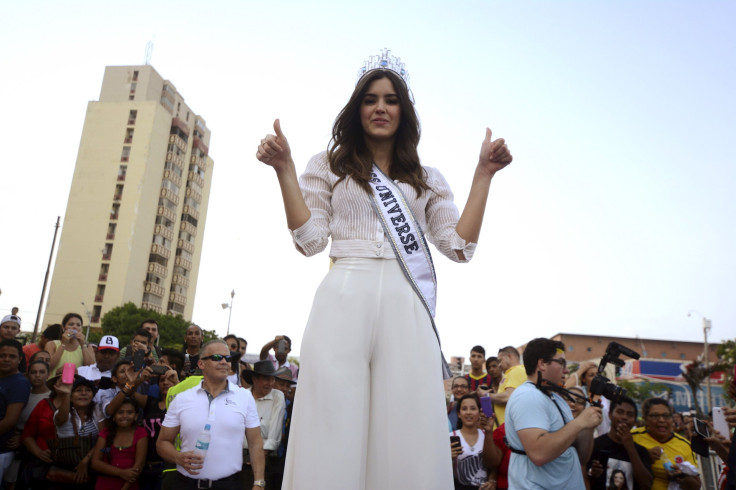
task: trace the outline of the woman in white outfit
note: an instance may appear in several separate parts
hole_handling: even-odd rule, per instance
[[[401,252],[411,254],[422,246],[415,232],[403,234],[404,214],[380,218],[381,198],[389,210],[384,187],[374,185],[378,176],[406,198],[398,201],[410,209],[417,225],[442,254],[457,262],[469,261],[478,239],[492,176],[513,160],[502,138],[492,142],[490,128],[486,131],[467,204],[460,217],[448,185],[438,170],[421,166],[416,148],[421,133],[401,62],[385,50],[366,65],[350,99],[336,119],[329,149],[312,158],[300,180],[297,176],[289,145],[277,119],[274,123],[275,134],[267,135],[257,149],[257,159],[274,168],[281,188],[288,225],[298,250],[307,257],[323,251],[332,236],[330,255],[334,263],[316,294],[301,348],[300,386],[295,399],[283,489],[401,489],[446,490],[453,487],[451,459],[447,449],[447,424],[442,383],[442,357],[426,296],[416,292],[402,267]]]

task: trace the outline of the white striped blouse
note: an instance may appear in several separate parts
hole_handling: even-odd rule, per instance
[[[305,171],[299,179],[300,186],[311,215],[305,224],[291,232],[295,244],[305,256],[311,256],[325,250],[329,236],[333,237],[329,256],[334,259],[349,257],[368,258],[396,258],[370,201],[371,197],[366,191],[351,179],[347,178],[335,186],[339,178],[330,171],[326,151],[311,158]],[[476,243],[466,243],[457,233],[455,228],[459,219],[459,212],[453,201],[453,195],[447,182],[437,169],[424,167],[428,177],[427,182],[431,189],[418,198],[416,192],[409,184],[398,183],[427,239],[444,255],[456,262],[466,262],[471,259],[476,247]],[[459,260],[456,251],[463,251],[465,260]]]

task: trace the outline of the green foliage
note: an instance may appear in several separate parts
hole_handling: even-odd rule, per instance
[[[192,323],[181,316],[165,315],[137,307],[134,303],[128,301],[125,305],[114,308],[105,314],[102,319],[102,330],[90,333],[90,342],[98,342],[102,335],[112,335],[118,338],[122,346],[128,344],[143,321],[150,319],[155,320],[159,327],[159,347],[181,349],[184,343],[186,329]],[[203,342],[218,338],[214,331],[203,330]]]
[[[634,400],[639,408],[644,401],[650,398],[657,397],[661,397],[669,399],[671,395],[671,388],[665,384],[646,381],[638,382],[625,381],[618,381],[619,386],[626,390],[626,395]]]
[[[734,381],[734,367],[736,364],[736,341],[732,340],[724,341],[717,346],[717,355],[720,363],[725,371],[726,375],[723,387],[725,393],[728,393],[728,385]]]

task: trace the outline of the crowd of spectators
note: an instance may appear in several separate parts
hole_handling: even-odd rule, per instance
[[[541,338],[528,342],[522,357],[516,348],[508,346],[499,349],[498,354],[484,359],[485,349],[479,345],[472,347],[470,354],[470,371],[463,376],[457,376],[451,381],[447,408],[455,486],[458,490],[533,489],[569,489],[602,490],[625,489],[684,490],[697,489],[704,485],[696,454],[707,456],[709,449],[717,454],[725,464],[719,479],[719,490],[736,488],[733,472],[736,462],[733,434],[718,434],[710,419],[703,422],[710,430],[703,436],[694,428],[694,414],[675,414],[670,401],[652,397],[641,404],[641,419],[636,401],[624,395],[612,400],[591,394],[591,384],[599,367],[593,362],[581,362],[573,374],[568,370],[564,343]],[[723,408],[731,429],[736,425],[736,409]],[[731,384],[729,396],[736,401],[736,385]]]
[[[60,324],[46,327],[37,343],[22,344],[16,340],[22,320],[15,314],[5,316],[0,324],[0,479],[5,490],[44,489],[162,489],[196,488],[204,483],[212,488],[281,488],[299,368],[288,360],[292,339],[280,334],[263,346],[254,365],[245,362],[246,340],[233,334],[204,344],[202,328],[192,323],[182,334],[182,349],[159,348],[159,327],[153,319],[130,327],[129,339],[104,334],[97,345],[86,344],[80,315],[69,313]],[[548,339],[533,339],[522,354],[510,345],[489,356],[480,344],[471,348],[469,373],[452,379],[447,408],[450,452],[456,489],[470,490],[553,488],[592,489],[697,489],[703,482],[695,453],[702,443],[726,462],[734,458],[733,440],[711,428],[706,438],[697,433],[692,414],[676,414],[667,400],[653,397],[640,405],[626,396],[592,405],[590,387],[598,366],[591,362],[580,363],[573,376],[568,370],[564,344]],[[721,477],[722,489],[736,488],[728,479],[729,463]],[[730,424],[736,423],[736,410],[725,409]],[[202,452],[201,440],[206,431],[209,446]],[[736,386],[729,394],[736,399]]]
[[[157,321],[148,319],[139,325],[131,325],[129,339],[104,334],[98,344],[87,345],[80,315],[69,312],[60,324],[47,327],[36,342],[23,345],[17,340],[22,320],[15,314],[5,316],[0,323],[0,480],[5,490],[44,489],[127,489],[212,488],[280,488],[299,368],[287,359],[292,340],[281,335],[262,347],[260,360],[252,366],[245,362],[246,340],[234,335],[204,343],[202,328],[192,323],[182,334],[182,349],[159,348]],[[213,436],[204,454],[199,446],[205,420]],[[222,405],[216,416],[206,410],[208,397],[210,406]],[[204,413],[198,412],[202,397],[205,401]]]

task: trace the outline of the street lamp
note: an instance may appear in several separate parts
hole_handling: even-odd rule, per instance
[[[233,301],[235,293],[234,288],[231,293],[231,302],[229,303],[222,303],[221,305],[223,309],[230,309],[229,313],[227,331],[227,335],[229,335],[231,317],[232,313],[232,309]]]
[[[711,320],[708,319],[697,310],[691,310],[687,313],[689,318],[693,312],[697,313],[702,319],[702,325],[704,336],[704,357],[706,369],[709,367],[708,333],[711,329]],[[710,375],[709,373],[706,379],[707,393],[707,400],[705,410],[706,415],[711,410],[711,386]]]
[[[88,310],[84,301],[82,301],[81,304],[83,307],[85,311],[86,317],[87,315],[88,321],[87,330],[85,338],[85,343],[87,343],[88,342],[91,324],[91,314],[89,310]]]

